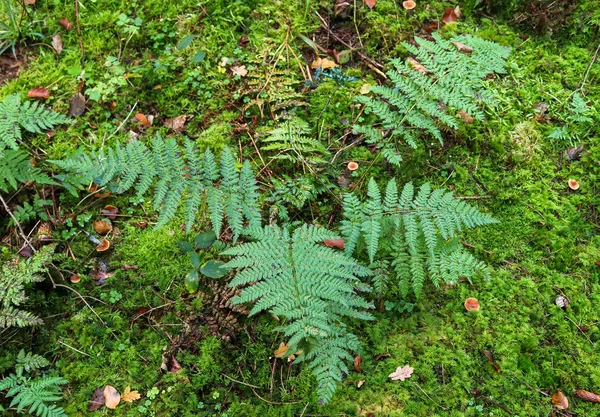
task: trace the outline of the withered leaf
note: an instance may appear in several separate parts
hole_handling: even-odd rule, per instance
[[[165,127],[169,128],[175,131],[176,132],[182,132],[185,128],[185,124],[188,118],[188,115],[184,114],[185,115],[181,115],[174,118],[165,120]]]
[[[236,76],[245,77],[248,73],[248,71],[244,65],[240,65],[242,66],[231,66],[230,69],[233,75]]]
[[[374,359],[376,361],[378,361],[384,358],[392,357],[390,356],[392,355],[388,352],[384,353],[381,353],[376,355]]]
[[[469,124],[473,122],[474,120],[474,118],[468,113],[463,110],[459,110],[457,113],[458,117],[459,115],[464,122],[464,123]]]
[[[569,403],[567,397],[559,390],[557,390],[552,396],[552,404],[557,408],[563,410],[567,410],[569,405]]]
[[[171,359],[169,368],[169,372],[174,373],[180,372],[183,369],[181,365],[174,356]]]
[[[372,10],[376,3],[376,0],[364,0],[364,3]]]
[[[324,243],[327,247],[341,249],[339,250],[344,250],[344,239],[339,238],[341,239],[324,239]]]
[[[274,356],[277,358],[283,358],[285,355],[290,346],[289,345],[282,342],[281,342],[278,348],[274,352]]]
[[[58,34],[56,34],[52,36],[52,46],[59,56],[63,49],[63,43],[60,35]]]
[[[88,410],[88,412],[96,411],[97,410],[102,406],[105,404],[104,390],[103,387],[100,387],[95,390],[89,403]]]
[[[24,0],[25,4],[30,5],[35,5],[36,1],[37,0],[25,0],[25,2]]]
[[[74,117],[77,117],[84,113],[86,108],[86,100],[82,93],[77,93],[72,97],[70,101],[70,105],[69,114]]]
[[[69,31],[73,29],[73,27],[69,20],[65,18],[63,18],[61,19],[57,22],[67,30]]]
[[[579,398],[585,401],[596,403],[600,403],[600,395],[584,390],[576,390],[574,394]]]
[[[105,216],[109,219],[111,220],[115,220],[118,212],[118,208],[112,205],[107,205],[102,209],[100,210],[100,214],[104,215]]]
[[[106,407],[110,409],[115,409],[119,403],[121,398],[119,392],[113,387],[109,385],[106,385],[103,392]]]
[[[44,88],[38,87],[40,88],[34,88],[29,91],[27,95],[28,97],[33,98],[40,98],[47,99],[51,96],[50,95],[49,91]]]
[[[360,356],[356,356],[354,359],[354,367],[357,373],[361,373],[361,367],[362,357]]]
[[[360,389],[364,384],[366,380],[364,379],[360,380],[357,383],[357,389]]]
[[[150,125],[150,123],[147,117],[142,113],[136,113],[133,119],[140,123],[140,125],[144,126],[145,127]]]
[[[105,235],[111,231],[112,229],[112,225],[108,219],[107,220],[103,220],[95,221],[93,223],[94,230],[100,235]]]
[[[444,14],[442,18],[442,22],[446,24],[451,23],[457,22],[458,18],[457,14],[456,13],[456,9],[452,8],[446,8]],[[459,12],[460,14],[460,10],[459,8]]]
[[[129,386],[127,386],[121,396],[121,400],[125,402],[132,402],[137,400],[141,398],[140,394],[136,391],[131,391]]]
[[[403,367],[398,367],[394,372],[389,375],[390,380],[398,380],[403,381],[406,379],[410,378],[414,371],[414,368],[411,367],[407,365]]]
[[[421,73],[426,74],[430,72],[420,63],[420,62],[415,59],[411,57],[407,58],[407,60],[408,64],[409,62],[410,67]]]
[[[466,54],[470,54],[473,52],[473,48],[469,46],[459,42],[451,42],[451,44],[452,44],[457,48],[458,52]]]
[[[311,66],[314,70],[315,69],[319,67],[323,70],[336,67],[337,65],[335,62],[326,58],[317,58],[312,62]]]
[[[496,363],[493,356],[491,352],[487,350],[482,350],[482,353],[488,358],[489,362],[493,365],[497,372],[500,372],[501,370],[500,366]]]

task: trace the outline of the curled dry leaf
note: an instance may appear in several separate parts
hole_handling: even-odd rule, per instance
[[[131,391],[130,387],[128,385],[121,396],[121,400],[125,402],[132,402],[137,400],[141,397],[138,391]]]
[[[470,297],[465,301],[464,305],[467,311],[478,311],[480,310],[480,306],[478,301],[476,298]]]
[[[121,398],[121,397],[118,391],[113,387],[109,385],[106,385],[103,392],[106,407],[110,409],[115,409],[119,403]]]
[[[174,356],[171,359],[169,368],[169,372],[174,373],[176,373],[182,370],[183,369],[181,365]]]
[[[69,114],[74,117],[77,117],[84,113],[86,108],[86,100],[82,93],[77,93],[72,97],[70,101],[70,105]]]
[[[145,127],[150,125],[151,124],[146,116],[142,113],[136,113],[133,119],[140,123],[140,125]]]
[[[63,18],[61,19],[57,22],[67,30],[69,31],[73,29],[73,27],[69,20],[65,18]]]
[[[285,355],[290,346],[289,345],[282,342],[281,342],[278,348],[274,352],[274,356],[277,358],[283,358]]]
[[[381,353],[376,355],[374,359],[376,361],[378,361],[384,358],[392,357],[390,356],[392,355],[388,352],[384,353]]]
[[[165,120],[165,127],[169,128],[175,131],[176,132],[182,132],[185,128],[185,124],[188,118],[188,115],[183,114],[185,115],[181,115],[174,118]]]
[[[491,352],[487,350],[482,350],[482,353],[488,358],[489,362],[493,365],[497,372],[500,372],[501,370],[500,366],[496,363],[493,356]]]
[[[376,0],[364,0],[364,3],[372,10],[376,3]]]
[[[323,70],[336,67],[337,65],[335,62],[326,58],[317,58],[312,62],[311,66],[314,70],[315,69],[319,67]]]
[[[366,380],[364,379],[360,380],[357,383],[357,389],[360,389],[364,384]]]
[[[105,235],[111,231],[112,229],[112,225],[110,221],[110,220],[107,219],[105,220],[94,221],[93,224],[94,230],[100,235]]]
[[[88,412],[90,412],[98,410],[99,408],[105,404],[104,390],[101,386],[94,391],[94,392],[88,406]]]
[[[579,398],[585,401],[591,402],[594,403],[600,403],[600,395],[584,390],[576,390],[574,394]]]
[[[552,404],[557,408],[563,410],[567,410],[569,405],[569,403],[567,397],[559,390],[557,390],[552,396]]]
[[[240,65],[242,66],[231,66],[230,69],[233,75],[236,76],[245,77],[248,73],[248,71],[244,65]]]
[[[326,239],[325,238],[324,243],[327,247],[341,249],[339,250],[344,250],[344,239],[339,238],[341,239]]]
[[[410,378],[414,371],[414,368],[411,367],[407,365],[403,367],[398,367],[394,372],[389,375],[390,380],[398,380],[403,381],[406,379]]]
[[[474,120],[474,118],[469,114],[463,110],[459,110],[457,113],[458,117],[459,115],[464,122],[464,123],[469,124],[473,122]]]
[[[457,48],[458,52],[466,54],[470,54],[473,52],[473,48],[467,45],[463,44],[459,42],[451,42],[451,44],[452,44]]]
[[[58,55],[62,52],[63,48],[63,43],[60,35],[58,34],[56,34],[52,36],[52,46]]]
[[[460,9],[456,8],[446,8],[444,14],[442,18],[442,22],[445,24],[457,22],[459,16],[457,16],[457,10],[460,16]]]
[[[423,73],[424,74],[428,74],[429,72],[420,62],[415,59],[411,57],[410,57],[406,59],[408,60],[407,61],[411,67],[412,68],[419,72]]]
[[[118,208],[112,205],[107,205],[102,209],[100,210],[100,214],[104,215],[105,216],[109,219],[111,220],[115,220],[118,212]]]
[[[362,357],[360,356],[356,356],[354,359],[354,366],[355,370],[357,373],[361,373],[361,367]]]
[[[29,91],[27,95],[28,97],[33,98],[40,98],[47,99],[51,96],[50,95],[49,91],[44,88],[38,87],[40,88],[34,88],[30,90]]]

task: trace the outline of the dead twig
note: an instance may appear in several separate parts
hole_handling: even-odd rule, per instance
[[[441,405],[432,399],[416,382],[413,382],[413,383],[427,398],[437,406],[443,410],[445,411],[449,411],[449,409]]]

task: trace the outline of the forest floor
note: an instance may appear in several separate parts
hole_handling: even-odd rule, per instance
[[[57,187],[45,187],[52,237],[57,245],[55,281],[65,285],[54,289],[48,281],[35,286],[26,307],[44,319],[44,326],[0,332],[0,377],[9,372],[21,348],[45,356],[67,383],[60,404],[70,416],[102,414],[124,416],[501,416],[600,415],[600,406],[573,396],[575,389],[600,393],[600,111],[600,63],[598,58],[600,17],[594,1],[553,2],[543,16],[517,1],[460,3],[461,16],[451,24],[441,22],[447,8],[455,8],[458,2],[418,1],[415,10],[405,10],[399,0],[378,0],[372,9],[361,1],[201,0],[108,0],[80,3],[38,0],[26,16],[43,36],[23,47],[15,60],[6,53],[0,57],[0,99],[41,87],[51,94],[45,105],[68,115],[73,97],[80,92],[86,96],[86,111],[49,135],[35,135],[25,143],[41,167],[52,171],[49,161],[63,158],[76,150],[88,151],[130,139],[148,142],[157,133],[219,152],[227,145],[253,164],[262,190],[290,204],[292,218],[327,226],[339,212],[337,178],[350,160],[360,164],[351,188],[363,194],[368,178],[444,186],[500,222],[463,233],[461,243],[491,268],[491,278],[437,287],[427,282],[419,299],[390,291],[385,300],[376,300],[375,321],[351,325],[362,343],[360,374],[352,365],[328,405],[318,405],[313,376],[305,366],[274,357],[283,337],[272,331],[279,323],[269,313],[250,318],[230,305],[231,292],[223,280],[201,281],[199,292],[188,292],[184,279],[192,266],[178,246],[208,227],[200,223],[187,235],[181,215],[159,230],[151,228],[157,218],[150,201],[100,190],[72,195]],[[364,144],[348,145],[350,126],[361,114],[355,99],[366,85],[381,84],[390,59],[408,56],[401,42],[428,35],[438,21],[442,35],[469,33],[511,48],[507,73],[487,81],[499,104],[485,110],[485,120],[462,124],[457,131],[444,131],[444,146],[426,140],[416,149],[407,149],[399,169],[385,163]],[[309,123],[313,135],[337,158],[315,175],[301,167],[270,161],[271,153],[262,150],[261,137],[287,114],[295,114]],[[113,410],[87,411],[95,389],[107,385],[140,391],[141,399]],[[105,205],[118,206],[109,252],[98,253],[84,232],[91,232]],[[2,210],[0,261],[11,262],[20,246],[20,237]],[[342,81],[314,77],[316,53],[332,62],[340,52]],[[575,120],[571,102],[578,93],[590,109],[591,124]],[[33,199],[34,191],[6,194],[12,208]],[[415,369],[411,378],[392,382],[388,375],[405,364]],[[551,396],[559,389],[569,398],[568,411],[553,407]],[[469,296],[479,299],[480,311],[466,311],[463,304]],[[21,224],[34,237],[41,224],[34,219]],[[110,276],[100,286],[93,277],[102,267]],[[0,394],[5,416],[17,415]],[[52,35],[60,35],[61,51],[52,46]],[[64,17],[73,25],[70,31],[56,22]],[[82,277],[78,284],[68,281],[72,273]],[[577,191],[568,186],[570,178],[579,182]]]

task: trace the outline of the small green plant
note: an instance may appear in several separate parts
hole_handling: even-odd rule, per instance
[[[387,73],[394,86],[377,86],[369,87],[374,97],[360,96],[355,100],[365,105],[368,112],[374,113],[381,126],[368,125],[359,123],[353,127],[358,132],[364,134],[367,143],[377,145],[388,162],[399,165],[402,160],[398,145],[398,139],[416,149],[420,134],[427,134],[442,143],[441,127],[458,129],[458,118],[453,112],[463,111],[472,117],[481,120],[485,116],[480,105],[493,103],[493,96],[485,88],[484,79],[491,74],[505,72],[506,59],[510,50],[494,43],[470,35],[453,37],[449,42],[434,32],[435,43],[415,36],[416,46],[406,43],[402,45],[415,57],[407,60],[395,59],[390,62],[395,67]]]
[[[44,130],[52,128],[67,121],[65,116],[47,109],[42,105],[37,102],[31,101],[22,102],[19,94],[13,94],[4,99],[0,104],[0,158],[3,158],[2,154],[5,148],[9,148],[14,150],[18,150],[18,141],[22,140],[22,129],[32,133],[40,134]],[[4,161],[5,164],[11,163]]]
[[[28,298],[25,294],[26,285],[35,282],[42,282],[45,278],[42,274],[47,271],[47,265],[51,262],[54,251],[54,246],[50,245],[42,247],[34,256],[26,260],[21,260],[17,263],[12,262],[8,262],[3,265],[0,274],[0,328],[5,328],[14,326],[21,327],[37,325],[42,324],[42,320],[32,313],[20,309],[19,307],[26,302]]]
[[[222,242],[218,241],[215,233],[213,231],[200,233],[196,236],[192,243],[185,241],[178,242],[179,249],[184,253],[189,255],[193,270],[189,272],[185,282],[187,290],[192,293],[198,289],[200,275],[213,279],[221,278],[227,274],[227,269],[223,267],[224,262],[212,258],[209,252],[210,248],[222,248],[224,246]]]
[[[25,2],[20,3],[20,9],[18,13],[13,6],[12,0],[2,0],[0,4],[0,11],[4,11],[7,17],[7,21],[0,21],[0,56],[9,49],[16,57],[16,48],[20,41],[32,38],[43,38],[42,34],[34,31],[32,22],[28,18],[24,18],[27,14]]]
[[[413,185],[409,183],[404,186],[400,195],[394,178],[388,183],[383,197],[376,181],[372,178],[368,185],[368,198],[362,203],[355,194],[346,194],[343,203],[343,219],[341,228],[346,254],[350,256],[356,253],[359,258],[364,249],[370,262],[390,262],[379,266],[378,287],[384,286],[387,279],[385,271],[389,265],[393,267],[395,278],[402,294],[406,297],[411,289],[419,296],[428,275],[436,287],[442,281],[449,283],[456,283],[460,277],[472,277],[478,273],[489,276],[486,266],[463,248],[456,238],[463,229],[497,223],[495,219],[479,211],[462,200],[454,199],[453,193],[440,189],[433,191],[428,183],[424,184],[416,194]]]
[[[572,146],[583,141],[587,137],[589,137],[594,128],[594,116],[597,117],[597,113],[593,107],[588,104],[581,94],[575,93],[569,107],[568,113],[564,118],[564,124],[558,127],[554,127],[548,135],[549,138],[560,142],[567,142]]]
[[[41,417],[65,417],[67,416],[63,408],[58,407],[53,403],[61,399],[60,386],[69,383],[64,378],[48,375],[44,373],[40,374],[38,370],[49,366],[50,364],[46,359],[40,356],[24,352],[22,349],[17,356],[17,362],[15,366],[15,373],[11,374],[0,381],[0,392],[5,391],[6,398],[13,398],[8,407],[16,407],[17,414],[26,411],[31,415],[35,415]]]
[[[46,184],[58,184],[53,181],[39,168],[32,165],[32,161],[27,153],[20,149],[14,150],[10,149],[5,151],[0,158],[0,191],[6,193],[12,190],[16,191],[20,183],[34,182],[41,185]]]

